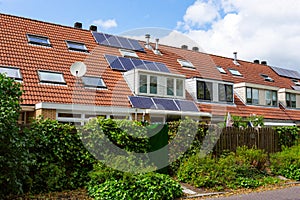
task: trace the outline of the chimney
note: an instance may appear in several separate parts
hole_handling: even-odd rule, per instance
[[[181,49],[188,50],[188,46],[187,45],[183,45],[182,44]]]
[[[147,34],[145,35],[146,41],[145,47],[148,49],[152,49],[151,45],[150,44],[150,34]]]
[[[90,31],[94,31],[97,32],[97,26],[93,25],[91,25],[89,29]]]
[[[236,65],[240,65],[237,60],[237,52],[233,52],[234,56],[233,64],[234,63]]]
[[[161,55],[161,52],[159,50],[159,39],[158,38],[154,40],[156,41],[154,53],[158,55]]]
[[[80,22],[75,22],[74,24],[74,28],[82,29],[82,23]]]
[[[197,47],[192,47],[192,50],[196,52],[199,52],[199,48]]]
[[[253,61],[253,63],[258,64],[261,62],[257,59]]]
[[[267,61],[261,61],[262,66],[263,65],[267,65]]]

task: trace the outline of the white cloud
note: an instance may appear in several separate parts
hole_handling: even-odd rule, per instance
[[[101,27],[101,28],[106,30],[112,28],[117,27],[117,23],[115,19],[111,19],[105,20],[100,19],[98,20],[93,21],[93,25],[94,24],[100,27]]]
[[[238,58],[250,61],[256,59],[267,60],[269,64],[281,67],[289,68],[300,71],[300,58],[299,54],[300,40],[300,28],[299,24],[300,16],[300,5],[298,0],[262,0],[212,0],[204,1],[198,0],[187,9],[182,21],[178,22],[177,28],[196,41],[200,43],[201,47],[209,53],[218,54],[218,55],[232,57],[232,51],[238,51]]]

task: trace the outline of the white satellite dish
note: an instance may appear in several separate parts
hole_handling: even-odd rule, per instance
[[[73,76],[77,77],[81,77],[85,75],[86,71],[86,65],[82,62],[76,62],[72,64],[70,68],[70,71]]]

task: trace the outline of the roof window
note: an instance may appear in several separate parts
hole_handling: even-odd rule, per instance
[[[63,73],[59,72],[47,71],[38,70],[38,74],[40,82],[43,83],[61,84],[66,84],[65,79],[64,81]]]
[[[127,57],[138,58],[140,57],[136,54],[136,52],[130,50],[120,49],[119,50],[120,52],[123,57]]]
[[[265,74],[261,74],[262,78],[263,77],[265,81],[274,82],[274,79],[273,79],[267,75]]]
[[[226,74],[226,72],[221,66],[217,66],[218,71],[221,73]]]
[[[0,69],[0,73],[6,74],[6,76],[16,80],[22,80],[22,76],[19,68],[11,67],[2,67],[1,65]]]
[[[180,59],[177,59],[177,60],[182,67],[185,67],[195,69],[194,65],[189,61]]]
[[[85,44],[83,43],[70,41],[66,41],[69,51],[70,50],[84,52],[88,52],[88,50]]]
[[[48,37],[35,35],[31,34],[27,34],[28,43],[33,44],[45,46],[51,46],[51,45],[50,41]]]
[[[85,87],[98,88],[106,88],[106,86],[102,78],[100,77],[95,77],[86,76],[82,77],[82,80]]]
[[[229,69],[230,73],[235,76],[242,76],[242,74],[237,70],[233,69]]]

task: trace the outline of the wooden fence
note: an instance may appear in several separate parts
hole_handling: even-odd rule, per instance
[[[217,129],[214,131],[220,131],[220,136],[214,148],[214,153],[219,154],[224,150],[235,151],[238,146],[244,146],[244,145],[250,148],[255,147],[259,149],[264,149],[267,153],[272,153],[280,151],[279,138],[275,131],[271,128],[248,128],[244,129],[229,127],[221,129]]]

